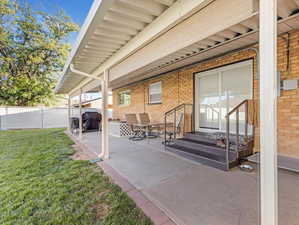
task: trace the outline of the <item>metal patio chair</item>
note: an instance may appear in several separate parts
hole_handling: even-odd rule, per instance
[[[139,113],[139,119],[141,124],[147,125],[147,132],[146,136],[149,138],[155,138],[159,136],[160,126],[161,128],[161,123],[151,123],[150,118],[148,113]]]

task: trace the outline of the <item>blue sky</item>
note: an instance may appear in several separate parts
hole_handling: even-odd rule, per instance
[[[31,5],[36,9],[37,9],[48,12],[49,13],[56,13],[54,12],[58,10],[56,9],[62,8],[66,13],[68,15],[72,17],[73,21],[80,25],[82,25],[84,21],[93,2],[93,0],[28,0]],[[72,41],[73,43],[76,38],[77,34],[73,34],[71,38],[71,43]]]
[[[83,23],[90,9],[93,2],[93,0],[26,0],[34,7],[32,8],[40,10],[51,14],[56,12],[57,10],[62,8],[66,13],[68,15],[72,18],[72,20],[81,26]],[[76,39],[78,33],[74,33],[70,38],[70,42],[73,44]],[[97,94],[86,94],[86,97],[96,98],[100,97],[99,93],[95,93]]]

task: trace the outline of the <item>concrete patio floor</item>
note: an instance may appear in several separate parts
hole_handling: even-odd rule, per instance
[[[110,136],[110,158],[106,162],[160,208],[174,221],[179,225],[252,225],[259,224],[259,205],[258,176],[257,171],[250,173],[243,172],[236,168],[229,172],[226,172],[184,159],[171,153],[165,152],[160,139],[152,139],[140,141],[129,141],[128,138]],[[279,170],[279,225],[299,225],[299,195],[298,191],[299,183],[299,175],[295,173]],[[92,133],[87,133],[83,135],[82,142],[95,152],[100,153],[100,138],[99,133],[94,132]]]

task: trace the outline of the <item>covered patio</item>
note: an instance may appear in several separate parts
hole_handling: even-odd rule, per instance
[[[286,53],[286,69],[281,72],[297,76],[297,65],[293,65],[293,74],[289,71],[289,62],[298,56],[289,54],[289,40],[282,36],[299,28],[299,0],[229,0],[148,0],[144,1],[128,0],[102,1],[98,0],[94,4],[79,36],[78,41],[67,62],[61,78],[56,88],[57,93],[80,97],[79,111],[81,116],[81,97],[84,92],[94,91],[102,93],[102,134],[92,133],[82,134],[82,125],[80,120],[79,139],[100,158],[117,171],[168,214],[178,224],[210,225],[225,224],[230,225],[251,224],[274,225],[298,225],[298,195],[295,188],[299,182],[297,174],[277,169],[277,104],[280,94],[280,80],[277,67],[285,61],[276,62],[278,57]],[[108,91],[119,89],[125,86],[184,68],[188,68],[200,62],[221,61],[219,57],[250,50],[250,56],[254,62],[251,67],[255,72],[251,82],[257,84],[253,94],[259,105],[259,129],[257,129],[259,138],[260,166],[252,173],[243,172],[236,168],[227,173],[180,157],[164,151],[159,139],[132,142],[127,139],[109,136],[109,125],[107,113],[107,103]],[[228,171],[230,167],[230,126],[228,113],[226,119],[226,147],[225,160]],[[277,36],[284,40],[287,48],[282,54],[277,54]],[[236,122],[236,136],[237,156],[239,153],[239,122]],[[166,108],[173,109],[182,102],[178,101],[175,105],[167,105],[159,110],[161,114],[167,112]],[[186,92],[194,94],[194,83],[190,83]],[[133,109],[138,113],[145,111],[150,102],[139,110]],[[146,100],[149,96],[135,95],[139,99]],[[233,89],[227,89],[225,98],[229,99],[228,93]],[[290,90],[297,92],[298,84],[297,78],[296,88]],[[127,113],[131,111],[119,105]],[[295,134],[297,124],[292,125]],[[239,119],[239,108],[235,116]],[[193,106],[198,103],[193,98]],[[220,94],[222,88],[216,88]],[[170,93],[168,97],[173,97],[174,93]],[[174,115],[174,124],[178,123]],[[184,98],[184,104],[189,102]]]
[[[224,225],[249,225],[256,224],[259,219],[259,193],[258,188],[259,184],[258,167],[251,173],[242,171],[238,168],[233,169],[230,173],[206,166],[165,151],[160,139],[148,139],[141,141],[131,141],[126,137],[120,137],[110,136],[110,159],[104,162],[109,165],[125,178],[134,186],[166,213],[177,225],[196,225],[200,224],[211,225],[219,224]],[[299,184],[299,177],[297,173],[289,172],[285,170],[279,170],[278,180],[279,194],[278,198],[279,206],[279,224],[297,225],[299,213],[299,196],[291,193],[295,193]],[[88,147],[84,151],[91,151],[97,155],[101,148],[100,134],[96,132],[82,134],[82,143]]]

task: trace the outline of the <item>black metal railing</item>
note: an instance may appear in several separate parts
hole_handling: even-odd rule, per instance
[[[231,110],[226,116],[226,156],[227,170],[229,170],[229,166],[230,162],[229,157],[229,152],[231,149],[231,137],[232,133],[230,131],[230,120],[232,115],[235,114],[235,127],[235,136],[235,151],[236,155],[235,160],[239,160],[240,142],[240,110],[244,105],[245,109],[244,111],[245,113],[244,135],[244,142],[248,142],[248,126],[249,128],[248,118],[249,112],[248,114],[249,105],[249,101],[252,101],[247,99],[243,101]]]
[[[193,108],[193,104],[188,104],[184,103],[180,105],[179,105],[168,111],[164,113],[164,143],[165,145],[169,144],[175,140],[176,140],[178,136],[184,136],[186,132],[194,132],[194,127]]]

